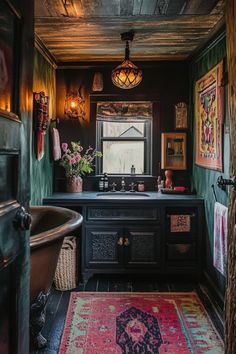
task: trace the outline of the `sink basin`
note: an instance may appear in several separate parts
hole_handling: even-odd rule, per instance
[[[149,198],[149,194],[145,193],[133,192],[106,192],[104,193],[97,193],[97,197],[99,198],[118,199],[128,199],[145,198]]]

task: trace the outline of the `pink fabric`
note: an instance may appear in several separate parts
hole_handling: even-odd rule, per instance
[[[58,160],[62,157],[61,156],[60,139],[58,130],[56,128],[52,128],[52,134],[53,150],[53,157],[54,161]]]
[[[226,276],[226,272],[227,250],[227,227],[228,209],[227,207],[217,202],[215,203],[214,214],[214,266],[217,270],[225,276]]]
[[[175,232],[190,232],[191,224],[190,215],[171,215],[170,230],[172,233]]]

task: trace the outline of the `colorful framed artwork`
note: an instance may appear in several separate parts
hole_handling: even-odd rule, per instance
[[[175,105],[175,129],[187,129],[188,127],[188,120],[187,122],[188,117],[188,113],[187,104],[183,102],[180,102]]]
[[[222,61],[212,69],[209,72],[196,82],[195,89],[195,148],[195,163],[202,167],[222,171],[222,135],[224,90],[221,84],[223,75],[223,61]]]
[[[9,5],[7,1],[0,0],[0,7],[1,11],[0,20],[0,115],[10,119],[18,120],[17,112],[18,110],[17,98],[18,91],[19,63],[18,56],[14,54],[19,51],[19,43],[18,37],[20,21],[20,15]]]

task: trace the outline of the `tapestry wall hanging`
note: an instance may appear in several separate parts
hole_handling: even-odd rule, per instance
[[[212,69],[209,72],[196,82],[195,89],[195,135],[196,152],[195,163],[200,166],[211,169],[222,171],[222,134],[223,112],[223,88],[221,84],[223,75],[223,61],[222,61]]]

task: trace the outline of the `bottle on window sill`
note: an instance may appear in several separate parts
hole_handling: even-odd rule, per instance
[[[133,164],[131,167],[131,175],[135,175],[135,168]]]

